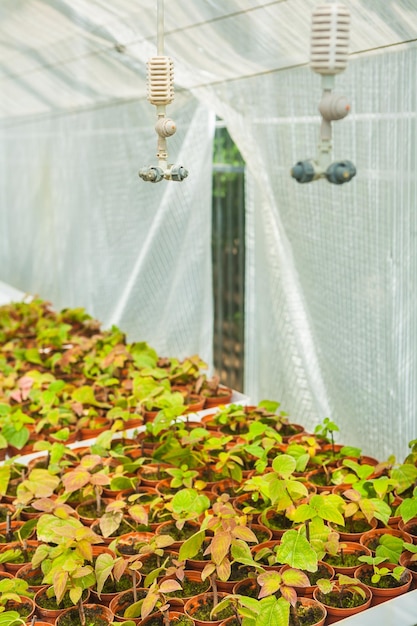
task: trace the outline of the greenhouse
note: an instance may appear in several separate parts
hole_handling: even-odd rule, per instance
[[[46,624],[237,625],[249,626],[347,623],[415,626],[417,622],[417,394],[417,1],[411,0],[2,0],[0,7],[1,92],[0,109],[0,570],[0,625]],[[349,541],[362,545],[360,560],[350,571],[345,563],[313,590],[312,575],[349,553]],[[325,601],[337,585],[361,607],[358,618],[332,614]],[[360,565],[396,589],[405,584],[400,609],[361,579]],[[184,580],[214,599],[202,617],[188,600]],[[37,608],[36,598],[47,586],[57,609],[68,609],[63,619]],[[102,601],[107,587],[122,581],[128,598]],[[301,621],[311,609],[304,597],[324,608],[316,621]],[[41,576],[37,583],[17,574],[22,563]],[[385,537],[370,548],[363,535],[378,532]],[[23,598],[34,603],[28,614],[16,614]],[[156,559],[147,574],[145,555]],[[92,518],[78,511],[88,502]],[[200,552],[200,565],[189,567]]]

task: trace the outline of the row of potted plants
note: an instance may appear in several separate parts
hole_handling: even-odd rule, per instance
[[[3,435],[10,451],[10,415],[22,414],[20,428],[12,421],[14,431],[35,429],[30,449],[36,452],[28,462],[17,456],[6,459],[0,468],[1,564],[5,571],[0,576],[0,624],[36,623],[79,624],[141,623],[150,625],[220,623],[260,626],[266,619],[276,624],[330,624],[357,604],[360,611],[386,598],[377,589],[405,592],[414,585],[417,559],[417,442],[410,442],[410,453],[403,463],[391,458],[383,462],[362,455],[360,450],[333,442],[339,427],[327,417],[312,434],[290,421],[276,402],[265,401],[256,406],[222,405],[208,415],[191,414],[185,402],[171,403],[148,417],[144,412],[144,379],[151,378],[157,383],[172,376],[171,367],[191,369],[194,382],[202,377],[198,357],[166,363],[145,344],[127,344],[118,328],[104,333],[83,311],[53,314],[45,303],[34,301],[34,307],[0,308],[0,333],[4,346],[0,363],[0,415]],[[49,420],[57,414],[72,413],[67,425],[58,424],[59,429],[81,433],[80,422],[91,410],[111,421],[90,445],[69,443],[69,437],[42,437],[41,420]],[[89,349],[69,353],[89,339]],[[27,603],[28,610],[19,617],[18,612]],[[182,373],[175,381],[185,383]],[[64,611],[60,617],[50,611]]]
[[[246,414],[246,425],[240,420],[240,435],[226,435],[217,430],[210,431],[198,422],[168,417],[162,412],[130,439],[113,439],[111,433],[102,433],[94,445],[72,449],[64,444],[53,443],[47,454],[31,460],[27,467],[12,459],[1,466],[1,491],[6,509],[4,533],[5,547],[0,560],[9,571],[31,555],[31,574],[41,567],[39,586],[49,585],[49,593],[61,602],[65,595],[81,610],[82,591],[94,591],[99,602],[104,583],[117,584],[128,571],[128,585],[134,585],[122,598],[112,599],[111,611],[120,620],[146,618],[148,609],[170,607],[169,595],[179,591],[194,567],[200,572],[200,582],[209,581],[212,592],[205,591],[202,599],[209,617],[228,608],[233,613],[258,621],[263,611],[273,610],[295,621],[291,607],[301,605],[295,589],[326,602],[340,586],[349,605],[366,598],[367,605],[379,601],[359,584],[363,572],[367,590],[373,581],[405,591],[411,584],[411,572],[417,559],[413,536],[403,530],[409,521],[414,532],[417,520],[410,519],[416,496],[401,497],[414,484],[403,465],[362,463],[360,454],[355,461],[342,455],[353,450],[327,443],[319,436],[302,433],[286,441],[270,423],[283,418],[262,406],[248,407],[229,405],[203,420],[223,423],[225,415]],[[351,483],[340,483],[319,492],[308,479],[311,469],[325,455],[327,468],[355,468],[359,473],[350,475]],[[179,593],[180,606],[194,616],[195,597],[185,606]],[[355,543],[341,537],[347,526],[353,532]],[[311,575],[320,572],[316,590],[311,590]],[[95,558],[93,547],[106,544],[106,550]],[[409,477],[405,482],[393,478],[398,471]],[[138,600],[132,592],[139,580],[141,585]],[[314,453],[301,461],[301,448]],[[234,430],[233,417],[225,428]],[[366,573],[357,569],[364,561]],[[398,564],[405,554],[406,566]],[[240,577],[247,588],[238,587]],[[341,575],[337,580],[331,568]],[[356,465],[365,473],[363,479]]]
[[[218,376],[207,376],[207,365],[196,355],[183,359],[162,357],[145,342],[127,343],[125,334],[115,326],[108,330],[102,330],[98,321],[92,318],[82,309],[66,309],[58,313],[54,312],[48,303],[39,299],[33,299],[28,302],[13,303],[0,308],[0,453],[11,456],[29,452],[35,440],[70,442],[97,436],[100,432],[110,429],[114,432],[138,425],[153,417],[160,409],[168,409],[177,415],[184,412],[200,410],[231,401],[232,390],[220,384]]]

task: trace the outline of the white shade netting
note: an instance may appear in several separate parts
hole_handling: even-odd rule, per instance
[[[2,9],[15,44],[36,9],[39,24],[24,47],[21,41],[6,53],[0,82],[5,90],[1,105],[0,280],[51,300],[55,306],[84,306],[107,325],[117,323],[135,339],[145,339],[164,354],[198,353],[211,363],[212,307],[210,244],[211,150],[214,112],[223,118],[247,163],[245,358],[245,391],[254,402],[266,398],[279,400],[291,419],[312,429],[328,415],[340,426],[339,439],[382,459],[393,452],[400,460],[407,452],[407,441],[417,437],[416,175],[417,47],[417,7],[414,0],[346,2],[352,13],[351,54],[347,70],[336,79],[336,89],[351,99],[351,115],[334,125],[334,159],[351,159],[358,171],[351,183],[337,186],[321,180],[301,186],[290,177],[291,165],[316,154],[320,121],[317,108],[321,95],[320,77],[308,69],[310,17],[316,2],[308,0],[266,2],[250,0],[166,2],[166,51],[174,60],[178,95],[168,111],[178,124],[178,133],[168,141],[170,153],[191,171],[187,181],[154,185],[137,180],[137,170],[155,159],[154,109],[145,99],[145,61],[155,50],[155,13],[144,0],[133,3],[116,0],[109,9],[100,2],[26,1],[21,19],[16,4],[9,0]],[[46,26],[59,15],[55,32]]]

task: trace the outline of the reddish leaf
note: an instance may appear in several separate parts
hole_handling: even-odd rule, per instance
[[[89,483],[90,479],[90,473],[86,470],[81,469],[77,469],[66,474],[64,474],[62,481],[66,492],[71,493],[78,490],[82,488]]]
[[[182,588],[179,582],[173,579],[169,580],[167,580],[160,583],[159,589],[161,593],[168,593],[176,591],[183,589]]]
[[[53,586],[56,598],[58,604],[60,603],[65,593],[67,581],[68,581],[68,571],[60,570],[55,573],[53,581]]]
[[[228,554],[231,543],[231,536],[229,532],[220,532],[215,534],[211,541],[211,553],[213,562],[217,565],[221,563]]]
[[[292,606],[295,606],[297,602],[297,594],[294,588],[285,586],[281,586],[280,591],[282,595],[285,599],[289,601]]]

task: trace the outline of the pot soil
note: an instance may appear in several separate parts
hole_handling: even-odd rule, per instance
[[[32,599],[26,597],[20,596],[20,602],[12,600],[8,600],[5,605],[5,611],[16,611],[23,620],[28,621],[35,611],[35,605]]]
[[[360,585],[365,593],[365,599],[358,592],[348,592],[344,589],[341,595],[339,587],[328,594],[324,594],[317,588],[313,593],[313,598],[325,606],[328,614],[326,621],[326,626],[334,622],[367,609],[371,605],[372,593],[370,589],[364,585]]]
[[[296,613],[296,619],[291,610],[290,612],[289,626],[323,626],[327,615],[327,611],[320,603],[313,599],[303,598],[299,598],[295,607]]]
[[[213,602],[214,593],[204,593],[206,594],[201,594],[187,601],[184,608],[184,611],[187,616],[194,620],[197,626],[205,626],[205,624],[210,624],[213,626],[220,624],[224,620],[234,615],[234,610],[232,606],[228,606],[216,615],[216,619],[211,619],[210,613],[214,607]],[[227,594],[219,592],[218,597],[219,603]]]

